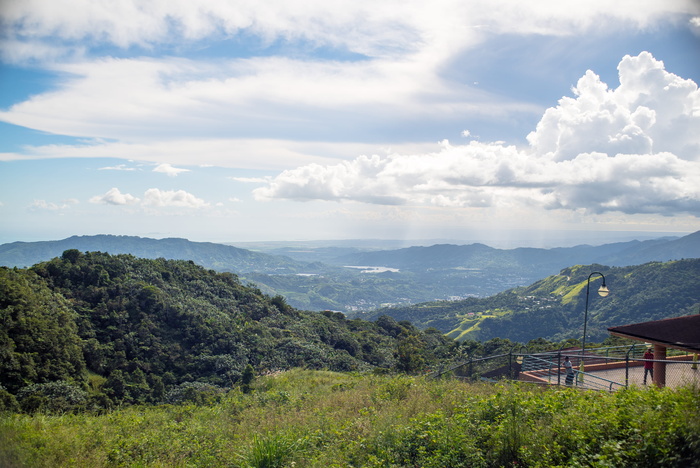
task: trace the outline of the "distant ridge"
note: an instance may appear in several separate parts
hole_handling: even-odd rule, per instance
[[[17,242],[0,245],[0,265],[11,267],[26,267],[60,256],[65,250],[76,249],[82,252],[91,251],[118,254],[130,254],[138,257],[150,259],[161,258],[176,260],[190,260],[203,267],[219,271],[248,272],[254,271],[271,272],[294,272],[304,267],[304,263],[295,261],[287,257],[264,254],[226,245],[206,242],[195,242],[180,238],[151,239],[135,236],[96,235],[92,236],[73,236],[62,240],[35,242]]]
[[[260,252],[223,244],[195,242],[180,238],[157,239],[115,235],[73,236],[62,240],[38,242],[16,242],[0,245],[0,266],[25,268],[60,256],[65,250],[74,249],[83,252],[103,252],[113,254],[128,254],[147,259],[189,260],[208,269],[238,274],[243,281],[252,282],[266,294],[283,296],[294,307],[307,310],[333,310],[351,314],[369,311],[388,306],[414,304],[439,300],[453,300],[469,297],[487,297],[515,287],[525,286],[574,265],[598,263],[602,265],[621,267],[659,261],[700,258],[700,231],[683,237],[666,237],[642,241],[638,240],[598,245],[579,245],[571,247],[498,249],[480,243],[457,245],[445,243],[388,250],[363,250],[357,247],[333,247],[326,242],[314,247],[277,249]],[[348,266],[374,266],[376,274],[367,274],[367,270]]]
[[[514,267],[525,271],[540,272],[545,276],[569,265],[597,263],[612,266],[628,266],[654,261],[666,261],[687,258],[700,258],[700,231],[680,238],[664,238],[642,241],[638,240],[606,244],[595,246],[583,244],[578,246],[547,249],[535,248],[496,249],[480,243],[465,245],[441,244],[424,247],[420,246],[399,249],[356,253],[341,256],[329,262],[335,264],[378,265],[413,270],[438,269],[463,267],[478,268],[491,268]]]

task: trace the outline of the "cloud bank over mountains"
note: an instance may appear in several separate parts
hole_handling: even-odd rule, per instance
[[[592,212],[619,211],[630,214],[659,212],[700,214],[700,97],[697,84],[665,71],[663,63],[646,52],[635,57],[625,56],[618,66],[620,85],[612,90],[592,71],[586,72],[573,90],[575,97],[563,97],[556,107],[548,108],[534,131],[527,136],[529,147],[521,148],[501,144],[472,141],[466,145],[452,145],[445,141],[441,150],[433,153],[413,155],[363,156],[333,165],[312,164],[283,172],[267,185],[254,191],[259,199],[281,198],[303,200],[351,200],[380,204],[417,204],[469,207],[536,205],[546,208],[582,209]]]

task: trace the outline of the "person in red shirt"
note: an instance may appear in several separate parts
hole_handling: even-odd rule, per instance
[[[650,375],[653,381],[653,364],[654,355],[650,348],[648,348],[643,356],[645,360],[644,365],[644,377],[643,382],[645,386],[647,382],[647,375]]]

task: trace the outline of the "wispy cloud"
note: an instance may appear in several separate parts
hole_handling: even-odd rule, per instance
[[[243,177],[230,177],[229,179],[239,182],[244,183],[266,183],[270,181],[271,179],[270,177],[266,177],[262,178],[258,177],[257,178]]]
[[[135,171],[135,168],[126,166],[125,164],[118,164],[120,165],[112,166],[108,166],[99,168],[98,170],[122,171]]]
[[[29,208],[30,211],[54,211],[52,212],[62,211],[66,210],[79,203],[79,201],[74,199],[70,199],[64,200],[60,203],[50,202],[43,199],[37,199],[31,204]]]

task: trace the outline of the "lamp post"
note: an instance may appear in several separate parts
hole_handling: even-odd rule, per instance
[[[588,277],[587,281],[586,298],[585,308],[584,323],[582,343],[580,370],[582,372],[584,371],[584,361],[586,340],[587,326],[587,321],[589,298],[590,282],[592,275],[600,275],[603,281],[602,284],[598,290],[598,294],[602,297],[608,296],[609,292],[608,288],[606,286],[605,278],[603,274],[599,272],[592,272]],[[583,374],[581,374],[580,379],[583,382]]]

